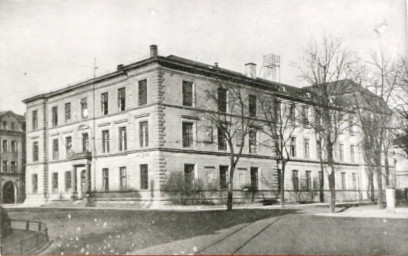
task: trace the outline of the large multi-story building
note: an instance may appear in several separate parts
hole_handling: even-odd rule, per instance
[[[10,111],[2,111],[0,114],[0,141],[1,145],[0,150],[0,194],[0,203],[6,204],[7,203],[14,203],[23,202],[25,197],[25,179],[24,175],[25,171],[25,120],[24,116],[18,115]]]
[[[201,180],[205,184],[215,184],[220,191],[226,188],[229,167],[228,148],[223,141],[222,135],[214,125],[205,118],[205,114],[223,112],[217,104],[211,104],[206,95],[213,93],[223,96],[219,89],[222,83],[242,89],[248,102],[248,117],[255,119],[260,124],[249,134],[234,176],[234,183],[237,190],[248,185],[255,186],[262,196],[277,196],[278,184],[278,169],[272,149],[261,142],[268,140],[262,129],[262,111],[258,100],[266,95],[279,99],[284,104],[297,104],[307,106],[308,102],[304,91],[298,88],[258,78],[254,74],[255,64],[246,64],[247,73],[243,74],[221,68],[217,65],[208,65],[171,55],[166,57],[158,55],[157,46],[151,45],[150,58],[128,65],[119,65],[114,72],[51,92],[34,96],[23,101],[27,106],[27,167],[26,184],[27,202],[44,203],[53,200],[72,200],[90,197],[98,201],[104,200],[135,201],[147,204],[166,200],[168,193],[162,190],[171,173],[183,173],[186,182]],[[301,187],[312,190],[317,188],[321,168],[316,146],[316,137],[313,129],[298,125],[289,142],[291,160],[287,166],[286,184],[288,200],[296,200],[291,192]],[[342,200],[357,200],[365,197],[364,191],[367,185],[364,164],[359,147],[359,137],[357,131],[350,131],[340,135],[336,159],[338,198]],[[224,104],[232,104],[226,95]]]

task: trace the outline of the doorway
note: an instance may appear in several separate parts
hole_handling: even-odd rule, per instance
[[[6,204],[14,204],[15,202],[16,196],[15,185],[10,181],[9,181],[4,184],[2,194],[3,192],[3,203]]]

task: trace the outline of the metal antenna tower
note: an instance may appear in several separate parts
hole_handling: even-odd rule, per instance
[[[270,54],[263,56],[264,77],[264,79],[280,82],[280,55]]]

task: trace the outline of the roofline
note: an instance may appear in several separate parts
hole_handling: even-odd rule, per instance
[[[7,110],[0,114],[0,118],[1,117],[7,114],[12,114],[15,118],[21,122],[24,122],[25,120],[25,116],[23,115],[19,115],[10,110]]]

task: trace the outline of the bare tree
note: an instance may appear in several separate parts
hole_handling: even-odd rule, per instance
[[[218,81],[218,87],[216,90],[210,89],[206,90],[206,96],[205,100],[209,110],[203,114],[205,120],[206,120],[213,124],[217,129],[217,141],[218,149],[221,150],[227,151],[230,164],[229,171],[227,205],[227,210],[232,210],[233,204],[233,196],[234,186],[233,182],[234,178],[234,173],[238,163],[242,155],[246,139],[249,134],[256,131],[253,125],[255,119],[250,117],[252,111],[257,111],[249,108],[249,97],[244,88],[232,85]],[[217,110],[213,109],[213,106],[217,106]]]
[[[336,168],[334,155],[335,153],[335,145],[342,128],[345,118],[345,114],[343,107],[342,97],[337,96],[342,94],[340,93],[342,80],[350,78],[352,66],[354,62],[349,52],[343,48],[340,41],[325,37],[319,42],[312,42],[305,52],[300,62],[299,68],[301,72],[301,79],[311,86],[304,89],[309,93],[314,103],[313,109],[318,120],[311,124],[315,129],[321,141],[326,154],[325,159],[327,163],[327,172],[331,197],[330,204],[330,211],[335,212],[336,191],[335,186],[335,178]]]

